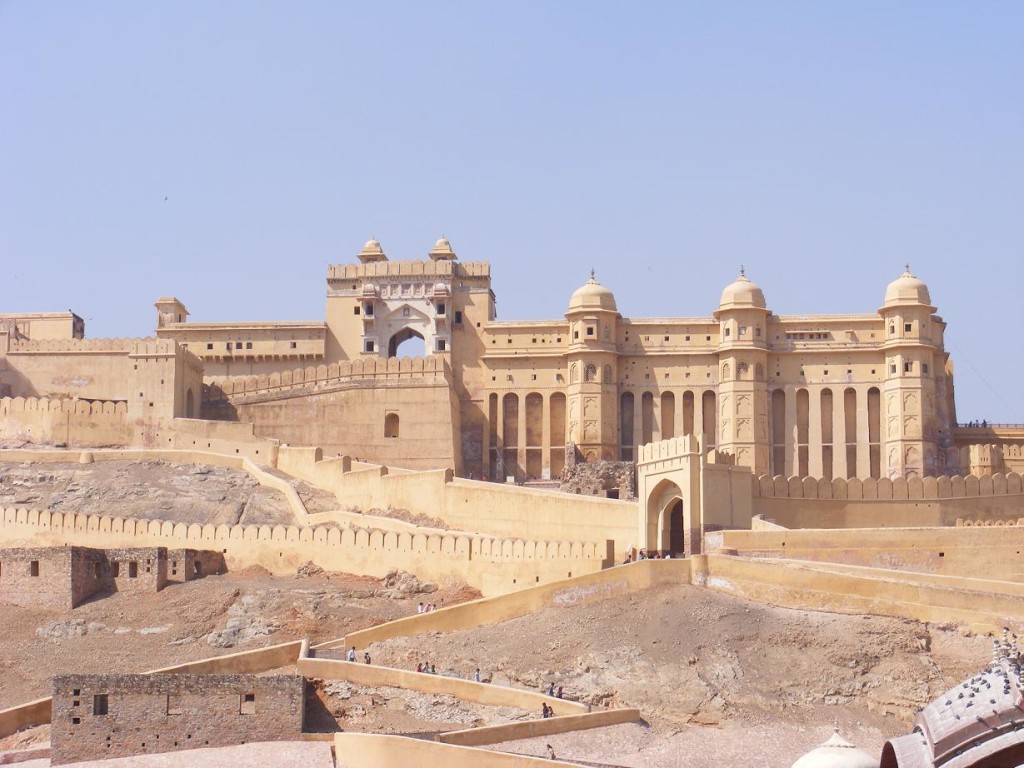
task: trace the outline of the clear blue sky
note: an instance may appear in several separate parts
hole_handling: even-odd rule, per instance
[[[151,335],[158,295],[177,294],[198,321],[322,319],[327,263],[349,261],[372,234],[393,258],[421,258],[443,232],[463,260],[491,261],[500,319],[560,318],[570,294],[594,267],[627,316],[707,316],[742,262],[777,314],[874,311],[906,260],[927,284],[949,330],[960,420],[1024,421],[1024,2],[478,2],[0,2],[0,311],[75,310],[86,318],[89,336]]]

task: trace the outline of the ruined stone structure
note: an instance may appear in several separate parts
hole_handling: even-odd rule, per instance
[[[0,549],[0,602],[28,607],[39,606],[70,610],[97,593],[118,592],[141,595],[152,594],[164,588],[171,581],[183,582],[224,569],[221,553],[183,549],[168,551],[165,547],[93,548],[78,546]]]
[[[129,675],[67,675],[53,678],[51,730],[51,761],[53,765],[205,747],[217,747],[255,742],[298,739],[301,733],[304,707],[304,679],[295,676],[159,674]]]
[[[1024,427],[962,428],[955,423],[952,366],[944,346],[945,326],[924,283],[906,270],[887,286],[877,312],[838,315],[778,315],[770,309],[762,290],[742,272],[724,290],[711,315],[664,318],[623,318],[612,292],[592,275],[569,299],[565,317],[554,321],[497,321],[489,263],[459,261],[448,240],[441,238],[423,260],[391,261],[375,239],[358,253],[358,263],[329,265],[323,322],[191,323],[186,305],[172,296],[157,300],[157,339],[87,340],[76,316],[0,316],[0,386],[10,399],[0,398],[0,436],[80,445],[190,446],[181,436],[199,431],[199,416],[283,443],[322,446],[327,453],[413,469],[450,467],[463,477],[520,482],[558,480],[565,469],[565,445],[573,444],[585,462],[637,461],[637,446],[690,433],[760,476],[891,479],[1024,470]],[[404,341],[422,339],[425,356],[401,358]],[[202,433],[190,445],[202,447]]]

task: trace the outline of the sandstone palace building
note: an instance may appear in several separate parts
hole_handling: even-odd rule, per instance
[[[93,443],[158,443],[170,420],[202,419],[251,425],[254,434],[294,445],[320,445],[328,452],[410,469],[449,467],[465,477],[505,481],[557,480],[570,453],[585,462],[636,461],[638,445],[685,434],[703,436],[702,443],[761,475],[831,478],[912,478],[971,471],[1020,471],[1019,445],[1002,445],[998,433],[974,435],[956,428],[951,364],[943,342],[945,326],[924,283],[906,270],[884,288],[880,308],[861,314],[812,315],[776,314],[744,271],[723,289],[715,311],[706,317],[627,318],[619,314],[614,293],[593,275],[569,296],[565,317],[548,321],[497,321],[489,263],[459,261],[448,240],[442,237],[423,260],[390,260],[377,240],[368,241],[354,262],[328,266],[325,320],[312,322],[193,323],[183,302],[171,297],[158,299],[156,339],[86,340],[81,320],[71,313],[0,316],[0,389],[8,438],[38,422],[37,434],[56,427],[16,415],[33,399],[48,399],[43,410],[71,410],[68,423],[121,413],[121,433]],[[402,343],[414,337],[422,339],[426,355],[402,358]],[[67,431],[69,441],[89,445],[88,428]]]

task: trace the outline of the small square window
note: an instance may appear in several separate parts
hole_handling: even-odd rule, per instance
[[[138,562],[134,561],[129,562],[128,575],[129,578],[138,578]]]
[[[709,335],[707,336],[706,337],[706,341],[710,342],[711,340],[711,336]]]
[[[446,303],[439,303],[437,306],[437,314],[440,316],[444,316],[446,313]]]
[[[206,345],[206,349],[208,350],[212,350],[213,348],[213,343],[207,343]]]
[[[556,339],[556,343],[561,343],[562,341],[561,337],[557,337]]]
[[[912,332],[912,323],[905,323],[904,326],[904,333],[908,333]]]
[[[364,314],[367,316],[374,316],[374,308],[372,304],[366,304],[364,310]]]
[[[685,341],[689,342],[690,340],[690,336],[688,335],[685,336]]]
[[[908,361],[904,363],[904,372],[907,373],[911,373],[913,370],[913,363]]]
[[[897,371],[897,367],[895,363],[894,363],[890,365],[890,373],[895,374]]]
[[[443,339],[437,339],[437,350],[442,352],[446,350],[446,341]]]
[[[230,351],[231,349],[232,351],[232,344],[231,342],[227,342],[226,345],[226,349]]]
[[[240,714],[247,715],[256,714],[255,701],[255,694],[251,693],[245,693],[240,698]]]
[[[922,363],[922,370],[923,374],[928,374],[929,372],[929,365],[926,363]]]
[[[290,348],[292,349],[296,349],[297,347],[297,342],[293,341],[291,342],[290,343]]]
[[[374,348],[375,346],[374,341],[370,340],[366,340],[364,344],[364,351],[368,353],[374,352]]]
[[[246,342],[246,348],[247,350],[251,350],[253,347],[253,346],[252,342]]]
[[[579,338],[579,334],[578,331],[574,331],[573,333],[573,337],[574,339],[578,339]]]
[[[454,319],[454,323],[457,324],[461,324],[462,322],[462,312],[460,311],[456,311],[455,314]]]
[[[826,368],[823,372],[824,377],[829,375],[829,372]]]
[[[356,315],[360,315],[360,306],[356,304],[353,308],[353,314]]]
[[[108,694],[100,694],[98,695],[94,695],[93,700],[93,715],[100,716],[104,716],[108,714]]]
[[[664,336],[664,341],[667,342],[671,339],[670,338],[669,336]]]
[[[40,575],[39,562],[38,560],[34,560],[30,562],[29,568],[29,572],[30,576],[34,577],[38,577]]]
[[[589,327],[585,330],[587,330],[587,336],[593,336],[594,334],[594,329],[593,327]]]
[[[512,340],[510,336],[507,340],[508,345],[509,344],[512,344]]]

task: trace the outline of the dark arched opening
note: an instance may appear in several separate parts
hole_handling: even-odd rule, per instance
[[[667,523],[669,527],[669,550],[673,556],[682,556],[684,552],[683,509],[683,503],[681,499],[675,501],[669,511]]]
[[[410,328],[404,328],[392,336],[388,343],[388,357],[398,357],[398,350],[407,342],[412,342],[404,347],[403,356],[410,357],[421,357],[425,355],[425,348],[424,337],[418,332]]]

